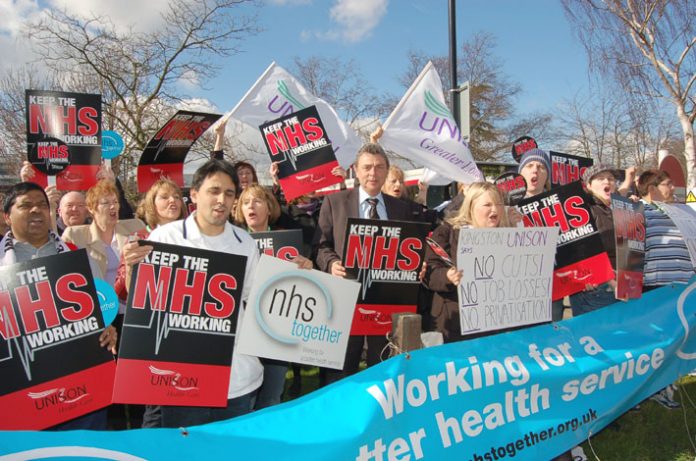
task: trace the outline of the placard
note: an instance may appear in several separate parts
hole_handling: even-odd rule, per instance
[[[278,260],[268,255],[261,255],[241,330],[238,345],[240,353],[314,366],[320,366],[339,370],[343,368],[348,339],[360,285],[354,281],[342,279],[320,271],[298,269],[294,263]]]
[[[631,298],[640,298],[642,294],[646,230],[645,226],[644,207],[641,202],[634,202],[618,194],[611,194],[611,205],[615,232],[617,280],[616,293],[616,298],[624,300]]]
[[[247,257],[243,256],[142,240],[140,245],[152,245],[154,249],[144,261],[134,267],[124,320],[113,397],[115,403],[192,406],[226,406],[231,362]]]
[[[254,232],[250,234],[255,240],[260,253],[275,257],[286,261],[290,261],[300,254],[302,247],[302,229],[292,229],[290,230],[283,230],[263,232]]]
[[[56,176],[55,185],[60,190],[87,190],[95,184],[101,160],[101,95],[58,91],[25,90],[26,107],[27,155],[28,162],[34,167],[34,176],[31,180],[45,188],[48,184],[48,176]]]
[[[460,229],[457,251],[457,267],[463,274],[458,290],[460,321],[462,335],[493,331],[551,321],[551,309],[552,277],[558,229],[554,227],[535,227],[531,228],[502,228]]]
[[[508,172],[500,175],[494,181],[494,183],[505,199],[506,205],[514,205],[524,198],[527,192],[527,183],[525,178],[520,174],[512,172]]]
[[[582,180],[582,176],[587,168],[593,165],[594,162],[592,158],[583,157],[557,152],[549,151],[552,171],[551,170],[550,177],[552,188],[565,185],[577,181]]]
[[[181,187],[185,186],[183,173],[184,161],[191,147],[206,130],[220,118],[221,114],[214,114],[179,110],[153,137],[145,147],[139,161],[137,171],[138,192],[146,192],[157,181],[163,177],[167,177]]]
[[[31,260],[0,268],[0,377],[0,403],[4,416],[0,420],[0,430],[34,430],[47,428],[97,410],[110,404],[114,373],[114,361],[111,353],[99,345],[99,336],[105,329],[85,249]]]
[[[278,179],[287,201],[307,193],[342,182],[343,178],[330,173],[335,167],[339,166],[331,143],[315,106],[310,106],[298,111],[263,124],[259,126],[271,162],[279,162]]]
[[[689,252],[690,257],[694,270],[696,270],[696,211],[688,205],[680,204],[669,204],[655,201],[655,205],[665,212],[674,223],[684,238],[684,242]]]
[[[557,300],[585,289],[587,284],[599,285],[614,278],[613,270],[590,210],[588,198],[579,182],[574,182],[521,201],[517,208],[522,214],[525,227],[556,226],[560,228],[557,247],[553,286],[553,300]]]
[[[348,218],[345,239],[343,264],[346,269],[347,278],[356,280],[362,284],[351,331],[352,335],[383,335],[391,330],[391,314],[399,312],[415,312],[420,281],[418,277],[424,260],[425,248],[424,239],[429,231],[429,223]]]
[[[519,163],[523,154],[531,150],[538,148],[538,144],[532,137],[528,136],[522,136],[515,140],[512,144],[511,153],[514,160]]]

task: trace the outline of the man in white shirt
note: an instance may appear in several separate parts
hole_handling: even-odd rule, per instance
[[[191,198],[198,208],[188,218],[161,226],[152,231],[147,240],[246,256],[247,262],[241,299],[246,304],[259,255],[255,242],[247,232],[230,224],[227,220],[236,198],[239,189],[237,176],[229,163],[214,159],[207,162],[195,172],[191,187]],[[258,358],[237,353],[236,348],[233,354],[231,376],[228,392],[228,406],[223,408],[162,406],[162,426],[167,427],[175,427],[197,425],[242,415],[251,412],[257,388],[261,386],[263,378],[263,368]],[[153,247],[149,246],[134,248],[137,243],[127,244],[126,263],[129,271],[133,264],[143,259]],[[240,310],[237,332],[241,324],[243,311]]]

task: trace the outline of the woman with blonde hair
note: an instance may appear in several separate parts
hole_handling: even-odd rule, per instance
[[[182,193],[178,185],[168,178],[162,178],[153,184],[144,197],[137,209],[136,216],[147,224],[148,232],[161,225],[177,220],[182,219],[186,217],[186,209],[183,202]]]
[[[280,206],[272,193],[262,186],[255,184],[250,184],[240,194],[235,211],[235,219],[239,227],[246,228],[250,234],[280,229],[276,224],[281,213]],[[267,359],[260,359],[264,368],[263,383],[257,394],[254,409],[259,410],[280,403],[285,383],[285,376],[288,369],[288,363],[283,361]],[[312,261],[298,254],[293,260],[300,268],[311,269],[313,265]]]
[[[503,204],[503,198],[495,185],[484,182],[478,182],[470,185],[460,209],[449,217],[433,232],[432,239],[444,249],[452,260],[456,263],[459,232],[472,228],[509,227],[508,217]],[[453,342],[466,339],[461,335],[457,289],[462,277],[462,271],[449,265],[429,247],[425,250],[427,267],[424,283],[434,294],[431,312],[432,322],[435,330],[442,333],[445,342]]]

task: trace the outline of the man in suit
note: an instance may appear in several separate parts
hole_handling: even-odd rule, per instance
[[[315,241],[318,247],[316,261],[318,268],[335,276],[346,277],[346,270],[343,264],[345,236],[348,218],[357,218],[391,220],[413,220],[409,206],[402,200],[380,193],[388,175],[389,161],[381,145],[369,143],[362,146],[358,153],[353,167],[359,183],[359,187],[327,196],[321,207]],[[349,339],[343,371],[324,370],[324,380],[326,384],[357,372],[364,343],[366,338],[368,346],[367,363],[369,367],[380,362],[380,354],[387,343],[383,336],[359,336],[351,335]]]

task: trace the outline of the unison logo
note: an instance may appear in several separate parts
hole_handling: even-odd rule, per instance
[[[284,116],[305,108],[305,105],[303,104],[296,98],[292,94],[284,80],[278,80],[277,85],[278,92],[287,100],[283,102],[277,94],[269,102],[267,108],[270,112]]]
[[[181,373],[171,370],[167,370],[159,369],[149,364],[149,369],[152,375],[150,381],[152,385],[159,386],[172,387],[180,391],[193,391],[198,389],[198,382],[199,378],[182,376]]]
[[[426,90],[424,94],[424,102],[427,109],[423,113],[419,121],[419,128],[428,132],[436,132],[439,136],[444,135],[459,142],[468,147],[468,145],[461,135],[459,128],[453,119],[448,107],[437,99],[430,91]]]
[[[28,392],[27,396],[33,400],[34,405],[37,410],[41,410],[53,406],[61,404],[71,404],[80,400],[89,395],[86,385],[79,385],[71,388],[55,388],[37,392]]]
[[[292,345],[312,340],[322,342],[336,342],[341,333],[336,330],[329,328],[326,324],[333,318],[333,304],[330,292],[308,270],[306,274],[302,272],[285,272],[275,275],[266,281],[259,291],[259,296],[255,299],[254,311],[257,322],[261,329],[271,338],[281,343]]]

